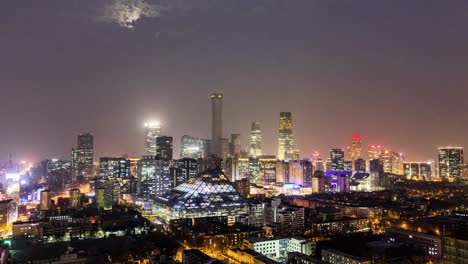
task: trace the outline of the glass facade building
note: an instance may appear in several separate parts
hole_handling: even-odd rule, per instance
[[[221,170],[220,168],[210,168],[200,173],[195,177],[189,180],[172,189],[168,194],[156,197],[156,204],[159,210],[163,212],[164,220],[168,222],[171,220],[187,218],[224,217],[232,217],[243,214],[245,211],[246,202]]]
[[[280,112],[279,134],[278,157],[278,159],[283,160],[289,160],[294,159],[294,146],[293,133],[292,116],[290,112]]]
[[[250,133],[250,156],[255,156],[253,157],[261,156],[262,154],[262,141],[261,126],[259,122],[253,122],[252,125]]]
[[[439,177],[450,181],[460,179],[463,165],[464,163],[464,151],[463,147],[442,147],[438,149],[439,165]]]

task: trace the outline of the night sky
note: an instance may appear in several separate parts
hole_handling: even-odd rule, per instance
[[[435,159],[439,145],[468,145],[468,0],[281,0],[165,0],[1,0],[0,5],[0,160],[6,160],[11,151],[15,159],[38,160],[51,157],[70,158],[70,150],[76,143],[76,134],[89,131],[95,135],[96,157],[144,154],[144,121],[154,119],[163,123],[163,134],[174,136],[175,156],[179,156],[180,138],[184,133],[209,139],[211,131],[210,93],[216,91],[224,93],[224,134],[241,133],[246,148],[251,121],[262,121],[265,154],[276,154],[279,111],[291,111],[293,115],[295,141],[303,157],[318,149],[326,157],[330,148],[348,146],[350,134],[357,131],[364,135],[364,144],[378,143],[405,154],[408,160]]]

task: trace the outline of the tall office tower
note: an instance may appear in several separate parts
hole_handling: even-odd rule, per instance
[[[361,158],[362,152],[362,137],[360,133],[355,133],[351,135],[351,141],[350,158],[353,162],[354,161],[359,158]]]
[[[457,180],[461,178],[462,168],[464,163],[464,159],[463,154],[464,150],[463,147],[441,147],[438,149],[439,163],[439,177],[450,181]]]
[[[300,158],[300,150],[296,149],[293,151],[293,160],[299,160]]]
[[[180,158],[190,158],[195,159],[202,158],[204,155],[204,147],[203,140],[199,138],[194,137],[187,135],[183,135],[181,141],[181,151]]]
[[[384,172],[382,160],[380,159],[373,159],[369,161],[369,171],[371,172],[375,172],[380,173],[380,174]]]
[[[366,171],[366,161],[364,159],[360,158],[359,158],[354,161],[354,170],[357,171]]]
[[[156,196],[160,196],[164,194],[169,191],[170,191],[171,187],[170,176],[171,161],[165,160],[156,160],[155,169],[155,184],[154,193]]]
[[[372,144],[368,146],[368,160],[379,159],[382,153],[382,146],[380,145]]]
[[[223,160],[229,156],[230,150],[230,144],[229,139],[225,138],[222,138],[221,141],[221,156],[218,156]]]
[[[294,146],[293,135],[292,116],[290,112],[282,112],[280,113],[279,136],[278,159],[283,160],[290,160],[294,158]]]
[[[49,159],[41,162],[42,174],[43,179],[44,179],[51,189],[56,189],[60,190],[67,184],[71,183],[71,165],[69,161],[58,159]]]
[[[345,160],[344,163],[344,171],[352,171],[353,169],[353,162],[350,160]]]
[[[145,144],[146,154],[149,155],[156,155],[156,140],[159,136],[161,132],[161,128],[159,123],[155,122],[148,122],[144,124],[145,130]]]
[[[173,137],[169,136],[158,136],[156,139],[156,155],[158,159],[168,160],[172,160],[173,158]]]
[[[276,161],[277,161],[275,156],[261,156],[257,158],[260,166],[260,179],[261,183],[269,184],[272,183],[276,183],[277,179],[276,178]]]
[[[262,176],[260,172],[260,165],[259,158],[257,157],[250,157],[249,160],[249,168],[250,182],[255,183],[261,183],[262,177]]]
[[[51,208],[51,194],[49,190],[42,190],[40,194],[40,202],[39,209],[42,210],[50,210]]]
[[[324,193],[325,191],[325,176],[323,171],[321,171],[317,170],[313,175],[312,180],[312,193]]]
[[[391,173],[395,174],[402,175],[404,174],[403,167],[404,156],[401,154],[391,151],[385,150],[387,151],[382,152],[381,156],[380,160],[381,159],[383,167],[383,172],[387,173]]]
[[[230,156],[235,157],[240,157],[241,153],[241,145],[240,134],[231,134],[230,151]]]
[[[173,188],[189,180],[190,179],[195,177],[198,172],[197,164],[197,160],[195,159],[187,158],[183,158],[178,160],[174,160],[172,165],[170,169],[170,182],[171,188]]]
[[[212,107],[212,137],[211,139],[212,141],[210,153],[219,156],[217,157],[222,157],[222,141],[221,143],[222,135],[222,102],[223,94],[219,93],[213,93],[210,95]]]
[[[73,165],[74,165],[73,169],[75,170],[76,177],[82,178],[87,177],[93,177],[93,136],[89,133],[85,133],[78,135],[77,148],[72,151]]]
[[[408,178],[406,179],[411,179],[415,177],[421,179],[426,180],[432,177],[432,162],[404,162],[403,165],[404,171],[404,175]]]
[[[288,183],[292,183],[300,185],[306,188],[311,187],[312,183],[312,166],[313,168],[311,161],[307,160],[297,160],[293,161],[289,161],[287,166],[288,170],[287,174],[288,179]]]
[[[118,179],[116,178],[128,179],[130,175],[130,160],[127,159],[122,157],[123,158],[118,158],[102,157],[104,158],[100,158],[99,167],[99,176],[100,178],[111,179]]]
[[[245,178],[249,178],[249,160],[248,158],[240,157],[230,157],[226,159],[226,168],[225,173],[226,171],[226,176],[232,181],[240,180]]]
[[[153,198],[156,196],[163,194],[170,189],[170,174],[171,162],[166,160],[159,160],[154,156],[143,156],[139,162],[139,171],[140,187],[139,194],[146,198]]]
[[[250,136],[250,156],[255,156],[253,157],[261,156],[262,154],[262,141],[261,126],[259,122],[253,122],[251,127]]]
[[[211,155],[212,145],[212,140],[210,139],[202,139],[203,149],[203,153],[202,158],[207,158]]]
[[[18,220],[18,208],[16,202],[12,199],[2,199],[4,200],[0,200],[0,232],[5,238],[8,233],[12,231],[12,224]],[[8,254],[2,254],[2,256],[5,256]],[[7,262],[9,261],[5,261],[5,263]],[[2,258],[3,261],[3,257]]]
[[[69,190],[70,202],[70,207],[75,209],[81,207],[81,194],[79,189],[74,188]]]
[[[392,173],[393,169],[393,164],[394,152],[393,152],[386,150],[381,154],[381,158],[380,158],[382,162],[383,170],[384,173]]]
[[[331,170],[334,171],[344,171],[344,151],[341,149],[332,149],[330,152],[331,166]]]
[[[106,190],[106,188],[101,187],[97,187],[95,191],[95,199],[96,207],[99,209],[105,209],[109,207],[110,202],[107,201]]]
[[[155,167],[156,156],[152,155],[142,156],[138,163],[138,177],[140,182],[138,191],[139,195],[145,198],[151,198],[154,193],[154,182],[156,166]]]

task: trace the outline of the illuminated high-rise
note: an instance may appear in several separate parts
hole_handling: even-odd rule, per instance
[[[433,162],[405,162],[403,163],[404,175],[408,178],[406,179],[410,179],[417,178],[426,180],[432,177],[433,166]]]
[[[372,144],[368,146],[368,160],[370,160],[379,159],[381,155],[383,150],[381,145]]]
[[[438,149],[439,167],[439,177],[451,181],[460,179],[464,162],[464,158],[463,154],[464,150],[463,147],[441,147]]]
[[[397,153],[393,151],[385,150],[381,155],[380,159],[382,162],[383,168],[383,172],[387,173],[391,173],[401,175],[405,174],[404,173],[403,165],[404,157],[401,153]]]
[[[333,171],[344,171],[344,158],[345,154],[343,150],[341,149],[333,149],[330,151],[331,169]]]
[[[354,161],[359,158],[361,158],[362,146],[362,137],[360,133],[355,133],[351,135],[351,141],[350,158],[353,162]]]
[[[157,148],[156,144],[156,140],[159,136],[161,132],[161,128],[158,122],[148,122],[144,124],[145,130],[145,144],[146,154],[149,155],[156,155]]]
[[[39,210],[50,210],[51,208],[51,192],[48,190],[42,190],[40,196],[40,201]]]
[[[75,209],[80,207],[81,205],[81,194],[79,189],[75,188],[69,190],[70,202],[70,207]]]
[[[239,157],[241,153],[241,143],[240,134],[231,134],[230,148],[229,155],[233,157]]]
[[[72,150],[72,168],[76,177],[80,178],[89,177],[93,177],[93,144],[94,146],[93,136],[89,133],[84,133],[79,135],[78,134],[77,148]]]
[[[283,160],[290,160],[294,158],[294,148],[293,133],[292,116],[290,112],[280,112],[279,135],[278,158],[278,159]]]
[[[180,158],[190,158],[195,159],[202,158],[204,155],[204,144],[202,139],[194,137],[188,135],[184,135],[182,138],[181,143],[181,151]]]
[[[172,160],[173,158],[173,137],[169,136],[158,136],[156,139],[156,155],[158,159],[168,160]]]
[[[252,125],[250,133],[250,156],[255,156],[253,157],[261,156],[262,154],[262,141],[261,126],[259,122],[253,122]]]
[[[215,154],[219,157],[223,157],[222,144],[222,102],[223,94],[219,93],[213,93],[210,95],[212,107],[212,126],[211,151],[210,149],[211,154]]]

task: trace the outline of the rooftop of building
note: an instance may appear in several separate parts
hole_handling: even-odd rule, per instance
[[[427,238],[440,239],[440,237],[433,235],[428,234],[415,231],[402,229],[400,228],[389,228],[385,230],[386,235],[388,231],[389,232],[392,232],[406,234],[414,236],[426,237]]]
[[[246,202],[219,167],[211,167],[199,173],[196,177],[192,178],[176,187],[167,195],[161,197],[157,197],[157,201],[179,210],[184,209],[215,208],[219,207],[240,206],[245,206]]]
[[[343,256],[349,259],[355,260],[358,261],[365,261],[367,260],[356,256],[345,253],[344,252],[333,249],[322,249],[322,257],[325,250],[326,251],[327,251],[334,254]]]
[[[263,255],[259,255],[261,256],[256,256],[255,259],[260,261],[265,264],[276,264],[281,263],[276,261],[275,261]]]

